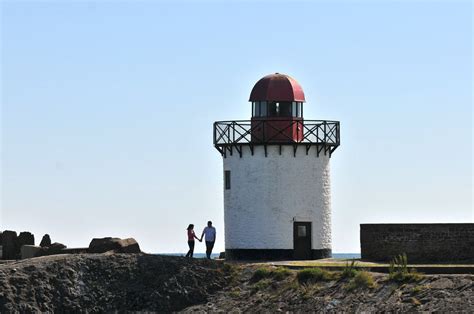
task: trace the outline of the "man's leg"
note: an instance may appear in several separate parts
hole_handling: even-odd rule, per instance
[[[209,257],[210,259],[211,257],[212,252],[214,245],[215,241],[211,241],[213,242],[210,242]]]
[[[206,255],[208,259],[210,259],[210,255],[212,250],[211,245],[213,242],[206,241]]]

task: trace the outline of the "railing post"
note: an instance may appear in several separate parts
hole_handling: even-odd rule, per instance
[[[235,128],[236,122],[234,121],[233,120],[232,125],[233,135],[232,142],[235,142]]]
[[[214,122],[213,125],[213,141],[214,145],[218,144],[216,142],[216,123],[218,122]]]
[[[324,144],[328,143],[327,142],[327,121],[325,121],[323,122],[324,128]]]
[[[337,122],[337,143],[335,144],[340,145],[340,124],[341,123]]]

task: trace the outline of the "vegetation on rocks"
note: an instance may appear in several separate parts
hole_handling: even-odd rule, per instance
[[[407,255],[404,253],[398,256],[397,256],[390,261],[389,270],[389,278],[394,281],[403,283],[404,282],[415,282],[419,281],[423,279],[423,275],[417,272],[414,268],[408,270],[408,262]]]
[[[373,277],[372,274],[366,271],[357,271],[355,275],[350,281],[346,288],[349,290],[353,290],[359,288],[374,288],[376,285]]]
[[[330,272],[326,270],[319,268],[309,268],[298,271],[297,277],[299,282],[302,283],[312,283],[322,281],[328,281],[335,278],[335,273]]]
[[[259,267],[254,273],[252,277],[252,281],[256,282],[266,278],[272,278],[278,281],[282,280],[290,275],[291,273],[287,268],[281,267],[272,267],[274,268],[266,267]]]
[[[358,272],[357,268],[355,267],[357,266],[356,261],[355,259],[352,259],[351,263],[347,262],[346,263],[341,273],[341,277],[344,278],[352,278],[356,276]]]

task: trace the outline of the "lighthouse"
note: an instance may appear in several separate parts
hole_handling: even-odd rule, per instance
[[[305,95],[300,83],[288,75],[276,73],[261,78],[254,86],[249,97],[251,116],[250,120],[216,121],[213,128],[214,146],[221,153],[223,160],[224,219],[225,225],[225,257],[230,260],[279,259],[315,259],[331,257],[331,202],[330,179],[330,158],[340,143],[340,125],[338,121],[316,120],[304,119]]]

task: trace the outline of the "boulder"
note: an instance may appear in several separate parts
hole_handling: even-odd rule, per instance
[[[37,256],[42,256],[60,254],[64,254],[63,250],[67,247],[63,244],[55,242],[56,243],[52,243],[50,246],[46,247],[41,247],[41,248],[36,255]]]
[[[40,247],[47,247],[51,246],[51,240],[49,234],[45,234],[42,238],[42,239],[40,243]]]
[[[28,232],[21,232],[18,237],[17,239],[18,243],[18,246],[21,248],[22,245],[34,245],[34,236],[32,233]]]
[[[20,249],[21,255],[21,259],[32,258],[36,256],[38,256],[37,255],[41,249],[41,247],[32,245],[22,245]]]
[[[141,251],[139,245],[136,240],[132,238],[123,239],[117,238],[108,237],[104,238],[93,238],[89,246],[88,253],[102,253],[112,251],[119,253],[140,253]]]
[[[139,245],[135,239],[133,238],[127,238],[119,241],[120,247],[120,249],[116,250],[117,252],[124,253],[140,253],[141,251]]]
[[[7,230],[2,233],[2,253],[3,259],[7,260],[14,259],[18,259],[20,254],[19,249],[20,251],[20,249],[17,242],[17,233],[14,231]]]

